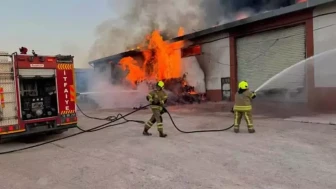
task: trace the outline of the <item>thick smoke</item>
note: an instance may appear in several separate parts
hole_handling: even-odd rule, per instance
[[[296,3],[296,0],[221,0],[222,6],[223,6],[228,8],[225,10],[230,10],[229,13],[230,14],[240,11],[243,9],[248,8],[253,10],[258,13],[264,11],[277,9],[281,7],[285,7]]]
[[[192,56],[191,57],[187,57],[182,59],[182,72],[186,74],[186,80],[188,84],[188,85],[196,87],[195,88],[195,92],[200,93],[204,93],[206,92],[205,83],[205,75],[198,62],[196,58],[197,57]]]
[[[130,48],[134,48],[139,44],[144,41],[144,37],[154,29],[158,29],[164,33],[167,38],[171,38],[175,37],[179,27],[184,27],[186,33],[189,33],[234,20],[236,17],[237,12],[248,10],[249,13],[257,13],[263,11],[270,10],[294,4],[296,0],[206,0],[125,0],[121,1],[117,0],[108,0],[113,12],[119,16],[115,18],[107,20],[97,26],[96,31],[97,38],[90,52],[90,59],[95,59],[120,53]]]
[[[137,107],[140,105],[145,105],[146,101],[145,97],[148,92],[147,86],[143,85],[138,86],[136,90],[131,90],[127,87],[122,85],[114,85],[110,84],[113,83],[111,75],[111,69],[106,69],[101,72],[94,72],[91,74],[89,84],[88,82],[89,88],[87,89],[91,92],[86,93],[82,93],[89,99],[93,100],[99,108],[105,109],[116,108],[124,108]]]
[[[91,50],[90,58],[94,59],[122,52],[129,48],[134,48],[139,44],[145,40],[145,36],[155,29],[158,29],[164,33],[169,38],[176,37],[179,27],[183,27],[186,33],[193,32],[215,24],[216,20],[211,21],[211,17],[216,17],[219,15],[207,15],[206,9],[215,8],[213,9],[219,11],[220,0],[212,0],[210,5],[204,2],[211,2],[207,0],[124,0],[120,6],[120,1],[114,0],[109,0],[114,10],[118,10],[119,18],[108,20],[100,24],[97,28],[97,38]]]

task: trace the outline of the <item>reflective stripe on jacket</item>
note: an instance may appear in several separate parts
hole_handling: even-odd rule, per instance
[[[147,96],[147,100],[151,102],[152,103],[151,108],[159,108],[166,103],[166,101],[168,97],[166,93],[162,90],[153,90],[155,91],[151,91]]]
[[[235,95],[235,103],[233,109],[235,111],[250,111],[252,110],[252,106],[251,102],[252,100],[256,95],[248,90],[247,90],[242,93],[239,94],[238,91]]]

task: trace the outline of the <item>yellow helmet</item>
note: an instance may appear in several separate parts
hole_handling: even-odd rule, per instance
[[[157,84],[157,86],[163,88],[164,86],[164,82],[163,81],[159,81]]]
[[[247,89],[248,89],[248,83],[245,81],[241,81],[238,86],[239,88],[240,89],[244,89],[242,90]]]

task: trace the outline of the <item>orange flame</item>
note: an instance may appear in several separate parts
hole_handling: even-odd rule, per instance
[[[145,78],[145,74],[144,73],[137,65],[137,61],[130,57],[126,57],[122,59],[121,58],[120,62],[122,69],[126,70],[126,69],[130,70],[126,77],[128,80],[133,81],[137,81],[141,80]]]
[[[307,0],[296,0],[296,3],[302,3],[307,2]]]
[[[158,30],[154,30],[147,38],[147,44],[148,42],[147,50],[143,50],[142,52],[144,59],[143,63],[139,62],[135,60],[131,57],[125,57],[120,60],[120,64],[123,70],[127,70],[129,71],[126,77],[127,80],[134,84],[140,80],[153,79],[160,80],[172,78],[176,78],[181,77],[182,72],[181,67],[181,49],[185,43],[182,41],[171,43],[164,41]],[[178,36],[183,36],[184,32],[183,28],[180,28],[178,32]]]

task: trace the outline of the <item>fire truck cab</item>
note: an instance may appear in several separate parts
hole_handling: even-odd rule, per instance
[[[0,51],[0,139],[3,138],[40,133],[61,133],[69,129],[77,126],[77,118],[75,109],[76,97],[74,73],[74,67],[73,56],[69,55],[60,55],[52,56],[38,55],[33,51],[32,55],[26,54],[27,49],[20,49],[21,54],[16,53],[10,54]]]

